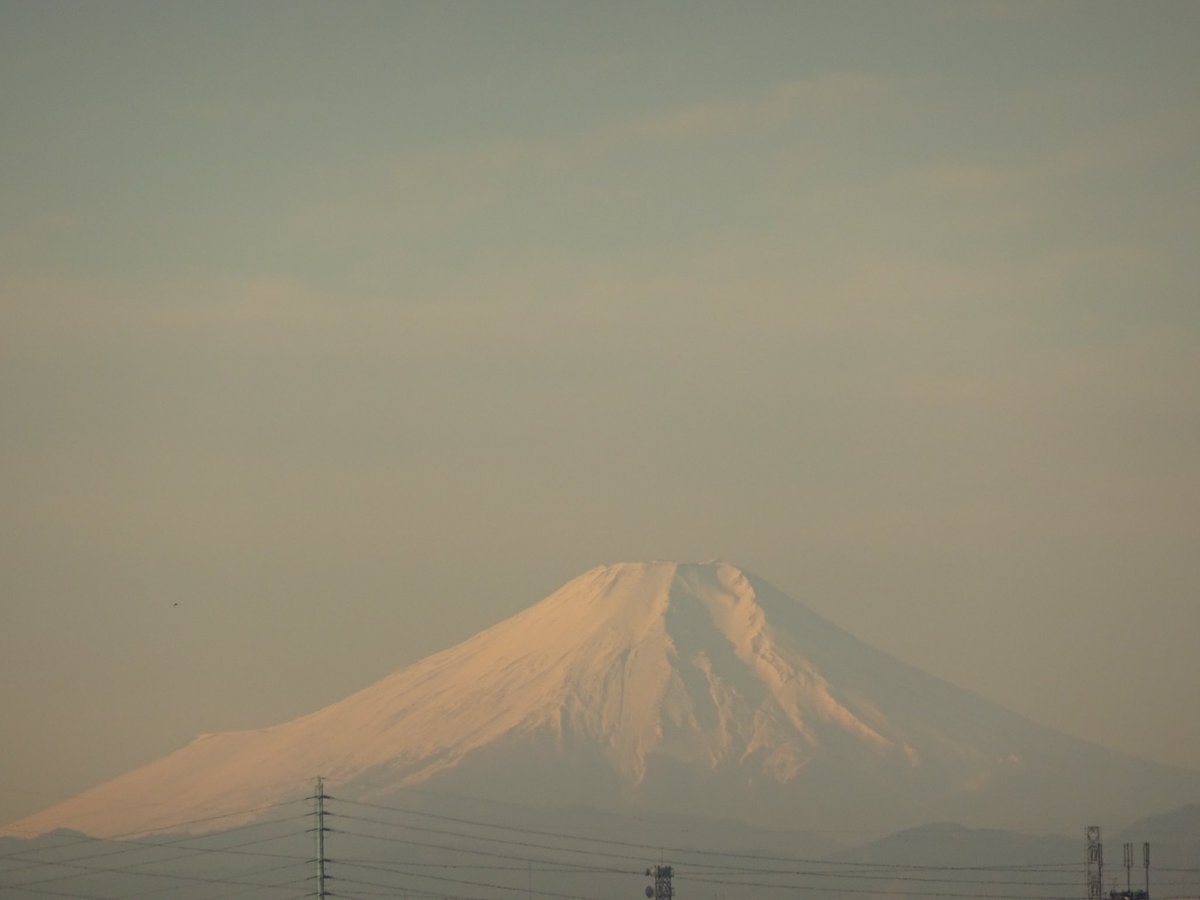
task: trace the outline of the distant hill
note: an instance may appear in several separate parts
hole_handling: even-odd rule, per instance
[[[954,823],[934,823],[898,832],[849,850],[836,852],[828,858],[850,862],[924,866],[978,866],[1027,864],[1041,866],[1059,863],[1077,865],[1083,861],[1082,827],[1078,838],[1055,834],[1035,835],[998,829],[970,828]]]
[[[1156,900],[1174,897],[1200,897],[1200,803],[1191,803],[1168,812],[1140,819],[1112,835],[1111,840],[1105,835],[1106,886],[1111,887],[1114,878],[1121,889],[1125,886],[1122,845],[1127,842],[1134,845],[1134,867],[1130,881],[1134,888],[1144,887],[1143,844],[1150,843],[1150,896]]]
[[[907,898],[915,895],[993,898],[1079,898],[1086,890],[1082,839],[1058,835],[1034,835],[1004,830],[968,828],[954,823],[936,823],[899,832],[850,850],[835,853],[828,858],[859,867],[860,878],[848,880],[842,887],[860,889],[868,898]]]
[[[770,900],[797,897],[836,900],[1079,900],[1084,890],[1083,835],[1035,835],[939,822],[901,831],[825,856],[805,855],[816,833],[774,832],[675,816],[634,817],[580,809],[552,811],[415,790],[399,806],[330,798],[326,800],[326,885],[333,896],[433,898],[439,900],[627,900],[644,895],[647,868],[665,863],[673,868],[675,900]],[[38,900],[47,896],[94,898],[168,897],[183,900],[245,895],[272,900],[294,900],[313,895],[315,871],[314,802],[302,797],[277,807],[261,821],[201,835],[177,834],[102,841],[63,829],[32,839],[0,838],[0,895],[10,900]],[[1183,810],[1141,821],[1190,829],[1195,810]],[[1109,841],[1109,858],[1121,859],[1119,844]],[[1155,900],[1183,894],[1154,892]],[[1167,873],[1157,874],[1163,888]]]

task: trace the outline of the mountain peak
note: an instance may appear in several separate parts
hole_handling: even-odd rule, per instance
[[[269,728],[203,736],[177,752],[15,825],[34,833],[65,826],[97,835],[161,831],[173,822],[272,802],[321,773],[341,796],[377,800],[416,785],[433,785],[474,796],[633,811],[669,806],[679,812],[794,827],[901,827],[940,817],[1007,826],[1045,825],[1053,811],[1069,810],[1070,822],[1099,815],[1093,783],[1118,784],[1104,802],[1119,794],[1138,806],[1177,797],[1182,783],[1200,790],[1200,778],[1125,758],[1044,729],[868,647],[773,586],[725,561],[612,563],[588,570],[536,604],[454,646],[425,658],[326,708]],[[129,796],[163,798],[164,805],[129,807]]]

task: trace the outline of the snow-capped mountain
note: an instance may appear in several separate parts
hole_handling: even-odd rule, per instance
[[[98,836],[155,832],[194,819],[193,830],[230,826],[237,818],[210,818],[296,796],[319,773],[340,796],[376,801],[415,785],[556,807],[579,806],[625,812],[656,810],[792,828],[842,828],[881,831],[942,818],[1001,827],[1074,830],[1100,816],[1125,818],[1200,795],[1200,774],[1151,764],[1058,734],[874,650],[768,584],[727,563],[618,563],[589,570],[534,606],[448,649],[406,667],[337,703],[289,722],[255,730],[205,735],[161,759],[10,826],[13,833],[30,834],[64,826]]]

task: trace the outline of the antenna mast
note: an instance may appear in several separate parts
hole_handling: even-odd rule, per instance
[[[1100,826],[1093,825],[1085,827],[1085,836],[1087,848],[1086,858],[1087,868],[1087,900],[1101,900],[1103,885],[1103,851]]]
[[[673,888],[672,884],[673,870],[671,866],[661,864],[652,868],[646,868],[646,876],[653,878],[655,885],[646,887],[645,893],[648,900],[673,900]]]

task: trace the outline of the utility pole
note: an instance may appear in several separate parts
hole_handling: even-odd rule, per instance
[[[1126,897],[1131,897],[1131,871],[1133,864],[1133,843],[1127,842],[1123,844],[1124,854],[1124,865],[1126,870],[1127,880]]]
[[[323,778],[319,776],[316,779],[315,793],[316,843],[317,847],[316,868],[317,891],[315,896],[320,900],[326,900],[327,896],[325,885],[325,853],[324,838],[326,831],[324,802],[327,798],[323,786]]]
[[[1145,888],[1146,900],[1150,900],[1149,882],[1150,860],[1150,844],[1147,842],[1143,842],[1143,863],[1145,878]]]

